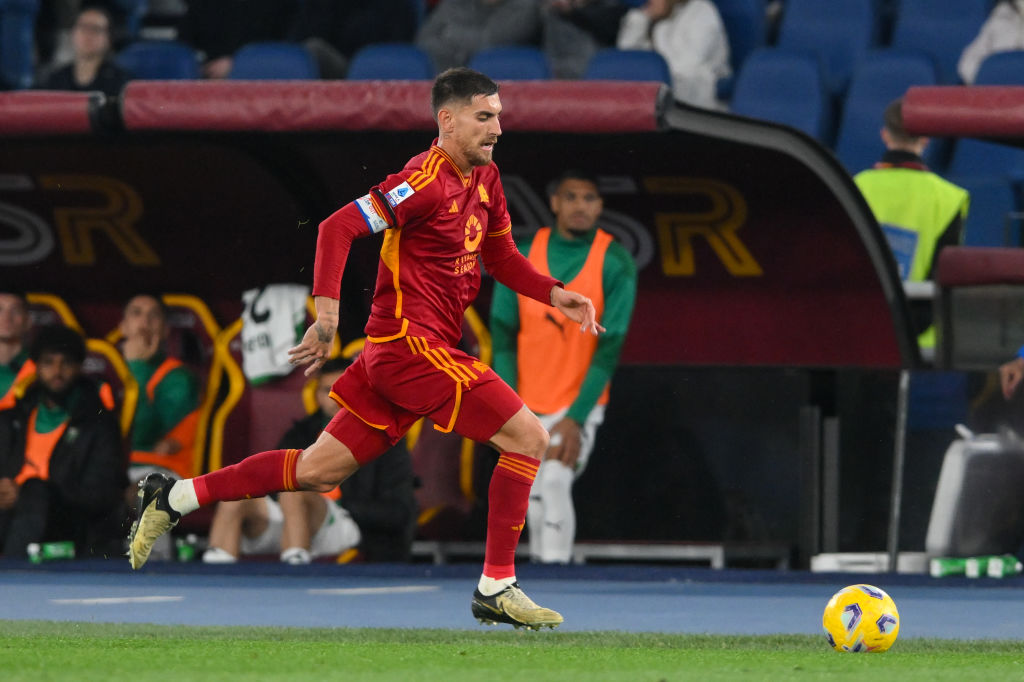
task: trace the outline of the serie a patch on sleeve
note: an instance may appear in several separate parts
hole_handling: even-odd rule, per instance
[[[386,199],[391,206],[395,207],[414,194],[416,192],[411,187],[408,182],[404,182],[389,191],[385,194]]]
[[[389,225],[386,219],[379,214],[373,203],[369,194],[367,194],[355,200],[355,204],[361,213],[370,231],[375,234],[387,229]]]

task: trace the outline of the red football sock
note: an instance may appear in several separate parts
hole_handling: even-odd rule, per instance
[[[197,500],[201,506],[217,501],[246,499],[260,497],[273,492],[296,490],[296,465],[301,450],[289,449],[268,451],[254,454],[235,464],[193,479]]]
[[[516,453],[502,453],[492,475],[489,486],[489,507],[483,575],[493,579],[509,578],[515,576],[514,555],[524,525],[530,490],[540,464],[539,460]]]

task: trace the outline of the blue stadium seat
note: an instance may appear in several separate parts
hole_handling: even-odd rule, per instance
[[[645,50],[620,50],[613,48],[598,50],[591,59],[584,74],[584,80],[651,81],[659,81],[671,86],[672,80],[668,65],[664,58],[657,52]]]
[[[435,77],[435,68],[428,54],[414,45],[402,43],[381,43],[364,46],[355,53],[350,62],[346,78],[352,80],[429,80]]]
[[[505,46],[485,49],[478,52],[471,58],[468,66],[487,75],[494,80],[545,80],[551,78],[551,70],[544,53],[540,48],[529,46]]]
[[[1024,85],[1024,50],[1015,51],[997,52],[990,55],[981,62],[974,85]]]
[[[1020,221],[1018,217],[1013,185],[1006,177],[991,176],[951,176],[950,181],[966,189],[970,194],[970,206],[963,237],[963,244],[967,246],[983,246],[990,247],[1021,246],[1021,236]]]
[[[39,0],[0,0],[0,78],[11,88],[27,88],[32,86],[33,79],[34,26],[39,9]]]
[[[264,42],[245,45],[235,53],[233,66],[229,75],[229,79],[242,80],[315,79],[319,78],[319,70],[313,57],[305,48],[297,44],[278,42]]]
[[[866,53],[875,40],[878,32],[878,24],[874,10],[873,0],[785,0],[777,45],[784,48],[814,50],[822,56],[826,85],[830,93],[838,95],[845,91],[855,65]]]
[[[115,4],[118,9],[121,16],[125,34],[127,38],[134,39],[137,37],[142,24],[142,20],[148,10],[149,0],[115,0]]]
[[[956,144],[948,170],[950,174],[964,176],[997,174],[1007,176],[1017,182],[1024,182],[1024,150],[1018,147],[994,143],[973,139],[959,139]],[[981,63],[975,82],[976,86],[1001,85],[1024,85],[1024,51],[993,53]]]
[[[765,45],[766,37],[766,13],[765,0],[714,0],[724,25],[729,41],[730,59],[733,75],[719,80],[717,97],[727,101],[731,96],[736,77],[748,55],[755,49]]]
[[[141,41],[129,45],[118,54],[115,60],[118,65],[130,71],[136,78],[150,80],[196,79],[200,77],[198,53],[191,47],[175,41]]]
[[[908,49],[919,49],[931,55],[936,62],[941,84],[955,84],[960,82],[956,67],[963,49],[975,38],[988,15],[992,4],[991,0],[900,0],[891,42],[892,47]]]
[[[829,99],[822,76],[820,60],[816,54],[806,51],[777,48],[759,48],[749,55],[738,76],[731,104],[732,111],[740,115],[772,121],[796,128],[824,143],[828,141],[832,126]]]
[[[911,85],[934,85],[938,79],[932,58],[921,52],[888,49],[869,53],[854,70],[850,85],[845,100],[837,136],[836,153],[850,173],[855,173],[870,167],[881,157],[884,147],[879,134],[884,110],[891,101],[902,96]]]

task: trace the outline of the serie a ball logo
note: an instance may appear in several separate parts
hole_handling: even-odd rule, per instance
[[[877,653],[887,651],[896,640],[900,627],[898,611],[892,598],[884,591],[871,585],[859,584],[846,587],[834,594],[825,607],[822,623],[828,643],[838,652]]]

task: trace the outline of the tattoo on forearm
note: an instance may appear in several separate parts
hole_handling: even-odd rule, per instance
[[[333,337],[333,333],[324,328],[319,321],[315,326],[317,334],[318,341],[324,343],[329,343]]]

